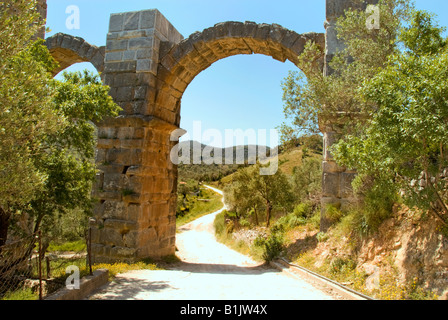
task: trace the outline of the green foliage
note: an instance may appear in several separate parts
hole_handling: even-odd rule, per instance
[[[308,222],[308,218],[310,218],[313,212],[313,209],[310,203],[300,203],[295,207],[293,212],[280,218],[276,221],[275,226],[281,227],[286,231],[302,225],[304,225]]]
[[[325,216],[330,222],[335,223],[339,222],[344,215],[344,213],[336,206],[332,205],[328,205],[326,208],[325,212]]]
[[[284,123],[280,128],[282,142],[297,139],[299,135],[320,133],[319,124],[335,118],[337,112],[338,123],[342,123],[346,120],[350,121],[350,125],[341,129],[351,132],[355,129],[352,122],[362,120],[356,119],[352,115],[373,111],[373,106],[364,102],[358,90],[363,81],[371,78],[377,73],[379,69],[385,66],[389,55],[399,50],[398,33],[403,22],[408,17],[411,7],[407,0],[380,0],[378,4],[381,14],[381,27],[378,31],[366,28],[367,13],[363,10],[357,9],[350,9],[337,22],[337,30],[338,36],[345,44],[345,48],[336,53],[329,65],[331,72],[325,75],[317,67],[316,61],[322,56],[321,48],[312,42],[307,43],[304,52],[300,57],[300,66],[303,73],[291,72],[282,84],[283,91],[284,113],[288,123]],[[355,0],[354,4],[362,4],[363,0]]]
[[[90,197],[93,182],[95,178],[96,170],[94,162],[95,138],[95,130],[94,123],[107,116],[117,116],[120,109],[108,94],[108,88],[103,86],[99,77],[87,72],[63,73],[63,81],[54,81],[55,93],[52,103],[60,118],[65,120],[65,125],[58,128],[57,132],[46,137],[42,144],[45,148],[45,152],[35,157],[34,162],[41,172],[45,172],[47,178],[43,186],[45,190],[31,201],[29,206],[25,209],[35,221],[34,231],[39,229],[42,223],[43,230],[48,234],[53,227],[52,222],[55,214],[67,214],[76,209],[81,210],[87,214],[91,211],[92,201]]]
[[[434,23],[435,15],[425,11],[413,11],[409,25],[402,29],[399,37],[404,44],[407,53],[414,56],[432,55],[440,53],[441,50],[445,48],[447,44],[447,40],[443,38],[442,34],[446,31],[446,27],[440,27]]]
[[[233,184],[225,189],[226,201],[232,211],[245,216],[251,213],[255,215],[256,222],[258,221],[257,212],[263,210],[266,212],[266,225],[269,226],[273,210],[283,212],[291,210],[295,200],[290,183],[287,177],[279,169],[274,175],[261,175],[260,170],[264,165],[259,164],[246,168],[240,170],[233,175]]]
[[[65,215],[79,209],[88,212],[91,207],[90,191],[95,175],[94,157],[95,143],[94,135],[95,129],[93,124],[106,116],[117,116],[120,109],[108,94],[110,88],[103,86],[99,77],[86,72],[69,74],[65,73],[62,81],[57,81],[52,78],[51,72],[57,66],[42,40],[32,41],[35,34],[42,27],[36,9],[36,1],[9,0],[0,2],[0,94],[0,244],[6,239],[9,228],[13,222],[15,233],[35,232],[41,228],[47,236],[54,225],[55,215]],[[15,224],[19,219],[23,223]]]
[[[344,273],[353,271],[356,267],[356,262],[351,259],[347,258],[344,258],[346,259],[339,257],[333,259],[331,263],[330,264],[330,272],[334,274],[340,273]]]
[[[3,62],[3,67],[0,73],[0,202],[0,208],[5,212],[9,212],[14,206],[27,204],[36,194],[41,191],[46,177],[45,173],[40,171],[33,160],[33,156],[46,153],[41,144],[48,135],[54,134],[60,126],[64,126],[64,120],[57,117],[57,113],[52,107],[51,97],[54,91],[51,80],[48,75],[45,65],[48,61],[48,56],[35,57],[34,52],[33,48],[42,47],[42,43],[39,41],[31,44],[18,54]]]
[[[178,167],[180,180],[194,180],[198,181],[211,182],[218,181],[224,177],[229,175],[233,173],[239,169],[245,165],[229,164],[230,165],[222,164],[223,165],[213,164],[209,165],[203,164],[195,164],[187,165],[181,163]]]
[[[311,201],[316,204],[320,202],[320,197],[322,190],[322,166],[321,164],[322,160],[316,157],[309,157],[302,160],[302,165],[294,168],[292,177],[293,183],[294,193],[296,196],[298,201],[305,202]]]
[[[69,252],[67,251],[74,252],[83,252],[86,250],[87,246],[86,242],[83,238],[83,240],[72,241],[70,242],[56,243],[54,242],[50,243],[49,247],[48,248],[48,252]]]
[[[218,236],[223,234],[227,230],[226,227],[226,217],[228,212],[225,210],[223,211],[217,215],[214,221],[214,228],[215,232]]]
[[[262,257],[264,261],[269,262],[274,260],[279,257],[284,249],[284,234],[285,230],[280,226],[274,225],[270,230],[270,235],[266,238],[260,236],[256,238],[254,242],[254,246],[259,247],[263,249]]]
[[[50,243],[54,242],[59,244],[69,242],[76,242],[85,243],[85,235],[88,228],[88,217],[83,209],[79,208],[70,210],[65,213],[61,213],[57,212],[51,216],[51,219],[53,226],[51,229],[51,234],[47,234],[53,239]]]
[[[11,301],[22,301],[20,300],[27,301],[38,300],[39,298],[39,293],[36,291],[32,292],[34,291],[30,288],[26,288],[28,289],[23,289],[12,292],[6,293],[0,300]]]
[[[36,9],[37,0],[2,0],[0,3],[0,37],[1,41],[0,48],[0,70],[2,70],[6,61],[20,53],[27,46],[29,41],[43,25],[43,23],[39,21],[39,14]]]
[[[350,135],[334,147],[334,156],[339,163],[358,170],[360,176],[356,181],[358,188],[370,190],[365,192],[369,209],[385,217],[390,203],[397,199],[397,194],[401,192],[406,205],[424,210],[429,210],[439,216],[448,213],[447,207],[446,180],[441,178],[443,171],[447,166],[448,117],[447,96],[448,75],[447,70],[448,56],[446,42],[440,34],[444,29],[434,24],[430,14],[416,10],[412,15],[410,25],[402,29],[399,38],[403,40],[405,50],[389,56],[387,66],[363,84],[359,91],[367,103],[375,106],[376,111],[370,114],[369,119],[358,130],[357,135]],[[381,199],[386,201],[382,204]]]
[[[329,235],[327,233],[323,232],[319,232],[316,236],[317,241],[320,242],[324,242],[328,240],[329,239]]]
[[[178,207],[176,217],[176,224],[178,227],[190,222],[203,216],[214,212],[218,210],[223,207],[222,200],[222,196],[218,194],[211,190],[203,188],[199,188],[199,190],[195,193],[189,194],[184,198],[182,194],[178,194]],[[198,188],[197,182],[196,184],[193,184],[193,188]]]
[[[51,99],[53,91],[51,78],[48,72],[55,64],[42,41],[32,41],[32,38],[42,26],[40,22],[35,0],[6,0],[0,2],[0,215],[7,219],[11,216],[11,212],[15,206],[25,205],[38,193],[42,191],[42,187],[46,177],[35,165],[31,158],[35,155],[44,152],[41,148],[42,141],[47,135],[55,132],[61,123],[51,105]],[[4,237],[4,226],[1,226],[0,238]]]
[[[277,220],[275,224],[276,225],[283,226],[286,230],[294,228],[298,226],[306,224],[307,220],[305,218],[296,216],[295,214],[291,214],[284,216]]]
[[[309,218],[309,222],[311,226],[312,226],[317,230],[321,229],[320,228],[321,216],[321,211],[319,206],[314,212],[314,214]]]
[[[345,138],[331,150],[339,165],[358,170],[359,176],[354,182],[355,190],[364,201],[363,213],[358,220],[366,232],[374,231],[391,213],[392,204],[400,200],[398,194],[402,195],[406,205],[433,212],[446,225],[448,196],[445,175],[448,161],[447,152],[448,131],[447,84],[447,41],[441,34],[446,30],[434,23],[434,16],[426,12],[414,10],[413,5],[405,0],[383,0],[378,3],[381,14],[381,28],[373,31],[365,27],[367,12],[359,9],[350,9],[337,21],[337,34],[346,47],[336,53],[330,64],[330,74],[325,75],[313,69],[315,58],[321,54],[316,45],[309,43],[301,57],[301,68],[304,74],[290,73],[283,83],[285,116],[292,123],[281,127],[284,141],[301,134],[318,132],[319,122],[324,125],[327,120],[332,121],[337,113],[340,134]]]

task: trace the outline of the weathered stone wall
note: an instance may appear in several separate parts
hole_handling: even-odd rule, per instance
[[[170,134],[179,127],[180,119],[180,104],[183,93],[195,76],[215,62],[231,55],[261,53],[282,61],[289,59],[295,63],[308,40],[314,40],[324,49],[324,35],[312,33],[301,35],[276,25],[230,22],[217,24],[213,27],[194,34],[185,40],[158,10],[112,14],[105,52],[104,77],[105,84],[111,87],[111,95],[123,110],[118,118],[105,120],[97,126],[99,137],[96,160],[100,170],[97,179],[94,195],[100,200],[96,207],[93,237],[93,253],[95,262],[130,261],[146,257],[158,257],[175,253],[175,217],[177,198],[177,167],[170,161],[170,152],[175,143],[170,140]],[[323,54],[322,61],[317,65],[323,68]]]
[[[100,73],[104,71],[105,47],[98,47],[90,44],[82,38],[60,33],[46,39],[46,45],[53,57],[59,64],[59,68],[53,71],[54,75],[76,63],[86,62],[90,62]]]
[[[321,230],[326,231],[331,225],[326,217],[326,209],[328,205],[332,205],[344,210],[356,200],[353,197],[352,182],[357,172],[337,165],[330,151],[331,146],[339,140],[341,136],[340,126],[344,124],[338,114],[334,114],[325,118],[320,117],[320,129],[323,134],[324,145],[323,166],[323,175],[322,179],[323,190],[321,204],[322,208],[321,219]],[[325,58],[324,75],[330,75],[334,72],[329,65],[330,62],[336,53],[344,49],[344,44],[338,37],[336,27],[337,19],[344,15],[345,10],[361,5],[361,9],[365,10],[368,4],[373,4],[378,3],[378,0],[364,0],[362,3],[351,0],[326,0],[326,19],[325,26],[326,30],[325,39]]]
[[[174,254],[175,248],[175,217],[177,198],[177,169],[172,164],[169,158],[172,143],[169,139],[170,133],[178,127],[154,117],[154,104],[157,94],[157,68],[161,42],[176,43],[183,38],[158,10],[145,11],[113,14],[110,19],[110,25],[106,46],[104,76],[105,84],[111,87],[111,95],[123,110],[118,118],[106,120],[98,124],[98,134],[99,138],[96,161],[100,169],[94,194],[100,200],[95,209],[95,223],[93,223],[93,252],[95,262],[109,262],[118,260],[131,261],[147,257],[157,257]]]
[[[40,15],[41,20],[46,21],[47,17],[47,4],[46,0],[37,0],[37,10]],[[40,29],[36,36],[39,38],[44,39],[45,39],[46,28],[44,27]]]
[[[97,199],[92,227],[92,250],[94,262],[134,261],[145,257],[159,257],[175,253],[175,217],[177,198],[177,167],[170,161],[170,151],[176,142],[170,141],[170,133],[179,128],[181,100],[183,93],[194,78],[202,71],[218,60],[237,54],[264,54],[283,62],[288,59],[298,66],[298,57],[303,51],[307,40],[315,41],[322,49],[322,58],[316,62],[316,68],[328,73],[328,60],[340,45],[334,31],[335,19],[350,2],[343,0],[327,0],[327,34],[310,33],[301,35],[277,25],[233,22],[220,23],[201,32],[197,32],[185,39],[158,10],[148,10],[115,14],[111,15],[106,47],[99,48],[88,44],[82,39],[60,34],[47,39],[47,45],[63,69],[76,62],[90,61],[102,72],[103,82],[111,88],[110,94],[123,110],[118,118],[106,119],[98,124],[98,142],[96,160],[99,170],[93,194]],[[325,142],[323,188],[324,197],[321,203],[345,203],[351,195],[350,182],[354,174],[336,165],[328,149],[338,138],[332,119],[323,122],[321,127]]]

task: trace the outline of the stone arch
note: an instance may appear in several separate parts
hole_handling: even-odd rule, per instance
[[[131,261],[142,258],[169,255],[175,253],[177,189],[178,170],[171,160],[171,151],[177,142],[171,140],[172,134],[179,129],[181,100],[186,88],[197,75],[217,61],[232,56],[242,54],[264,54],[282,62],[288,60],[299,66],[299,57],[308,41],[314,41],[322,50],[322,56],[315,64],[323,73],[324,61],[325,35],[317,33],[299,34],[275,24],[259,24],[252,22],[225,22],[195,33],[185,39],[157,9],[141,11],[120,13],[111,15],[105,53],[104,81],[110,88],[110,94],[123,110],[117,118],[105,120],[98,125],[99,136],[96,161],[100,168],[93,194],[99,201],[95,207],[92,228],[93,253],[95,262],[109,262],[118,260]]]
[[[183,94],[190,82],[203,70],[218,60],[237,54],[264,54],[280,61],[289,60],[298,65],[297,57],[302,53],[308,40],[315,41],[322,49],[322,58],[317,63],[326,76],[332,73],[329,62],[333,56],[343,45],[336,32],[336,20],[353,4],[353,0],[326,0],[326,11],[325,34],[311,33],[300,35],[275,24],[258,24],[251,22],[226,22],[193,34],[185,40],[172,24],[157,9],[111,14],[106,47],[98,47],[91,45],[81,38],[59,33],[47,39],[46,44],[53,56],[61,65],[55,74],[75,63],[90,62],[101,72],[104,83],[110,87],[110,94],[123,109],[118,118],[106,119],[98,124],[98,140],[96,160],[99,168],[93,194],[99,201],[95,207],[94,218],[91,222],[92,234],[92,258],[94,262],[134,261],[143,258],[174,254],[176,229],[175,212],[177,193],[177,169],[170,160],[170,150],[174,143],[170,139],[170,133],[177,129],[180,122],[180,102]],[[333,125],[334,119],[329,119],[321,127],[324,139],[322,208],[327,204],[343,205],[350,202],[351,192],[345,192],[355,174],[336,165],[328,148],[338,139],[337,128]],[[40,10],[45,14],[46,0],[39,0]],[[321,227],[326,220],[323,209]],[[370,3],[378,0],[365,0]]]
[[[47,38],[45,43],[54,59],[59,63],[59,68],[53,71],[53,75],[55,75],[74,64],[82,62],[90,62],[97,70],[101,74],[104,70],[105,47],[99,47],[92,45],[80,37],[75,37],[67,34],[57,33],[51,37]]]
[[[325,34],[315,33],[298,34],[277,24],[259,24],[252,22],[230,22],[218,23],[218,24],[201,32],[195,32],[188,38],[177,44],[165,44],[162,48],[158,68],[158,80],[160,84],[155,101],[154,116],[177,126],[180,124],[180,101],[184,92],[193,79],[201,72],[217,61],[234,55],[245,54],[261,54],[269,56],[276,60],[284,62],[288,59],[299,68],[299,57],[308,41],[314,41],[322,50],[322,55],[317,63],[317,67],[323,70],[324,62]]]

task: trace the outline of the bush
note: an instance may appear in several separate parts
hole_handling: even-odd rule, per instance
[[[287,215],[282,217],[276,221],[275,225],[278,227],[282,227],[286,230],[294,228],[298,226],[306,224],[307,220],[306,219],[310,214],[312,209],[310,205],[306,203],[301,203],[295,207],[293,212]]]
[[[331,223],[335,223],[339,222],[344,215],[344,213],[337,207],[333,205],[328,205],[325,212],[325,216]]]
[[[307,218],[308,217],[312,214],[312,208],[310,204],[305,202],[306,203],[301,203],[297,205],[294,209],[293,214],[297,217]]]
[[[353,271],[356,267],[356,262],[350,259],[345,259],[338,257],[333,260],[330,265],[330,270],[332,274],[343,273],[349,271]]]
[[[214,225],[215,233],[218,235],[220,235],[224,233],[225,230],[226,232],[226,217],[227,211],[223,210],[225,211],[223,211],[217,215],[214,221]]]
[[[320,209],[321,208],[319,208],[315,210],[314,213],[309,220],[311,225],[316,229],[320,229],[321,216]]]
[[[360,231],[364,236],[375,232],[382,223],[392,215],[394,204],[400,201],[395,185],[390,181],[378,178],[374,178],[366,175],[358,175],[353,182],[354,191],[359,198],[363,200],[361,205],[356,209],[358,215],[356,219],[357,225],[354,230]]]
[[[266,238],[260,236],[256,238],[254,242],[254,246],[259,247],[263,249],[262,257],[264,261],[268,262],[272,261],[280,256],[284,248],[284,228],[277,226],[272,226],[270,235]]]
[[[306,219],[302,217],[298,217],[293,214],[289,214],[289,215],[284,216],[277,220],[275,224],[275,226],[283,227],[286,230],[291,229],[298,226],[306,224]]]
[[[324,242],[328,240],[329,238],[328,234],[327,234],[323,232],[319,232],[316,236],[317,241],[320,242]]]

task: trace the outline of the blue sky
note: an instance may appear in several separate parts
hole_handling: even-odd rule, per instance
[[[223,1],[209,0],[134,0],[130,1],[114,0],[47,0],[48,6],[47,26],[52,30],[47,36],[60,32],[82,37],[89,42],[98,46],[105,45],[110,14],[114,13],[157,8],[168,19],[185,38],[196,31],[201,31],[219,22],[232,21],[253,21],[259,23],[276,23],[299,33],[310,32],[324,32],[325,10],[325,0],[227,0]],[[197,76],[187,89],[182,99],[181,127],[192,133],[194,121],[202,121],[202,130],[217,129],[224,135],[224,129],[258,129],[271,130],[284,122],[281,83],[290,70],[297,70],[291,62],[282,63],[262,55],[241,55],[227,58],[217,62]],[[436,13],[441,26],[448,26],[448,0],[415,0],[417,9],[423,9]],[[77,5],[80,10],[80,29],[67,30],[66,21],[69,16],[66,12],[66,8],[71,5]],[[78,64],[68,70],[76,70],[93,67],[88,64]],[[226,146],[233,145],[233,141],[222,141]]]

